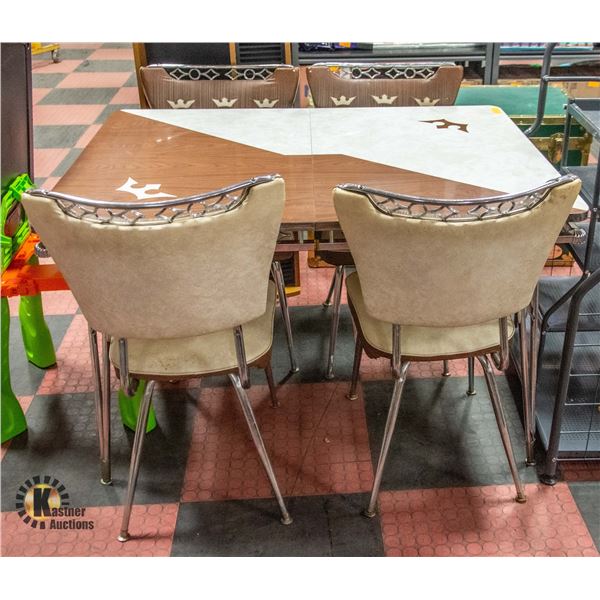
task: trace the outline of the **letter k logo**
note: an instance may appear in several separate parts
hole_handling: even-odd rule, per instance
[[[45,516],[43,517],[51,516],[49,502],[49,498],[52,488],[48,487],[44,488],[35,487],[33,491],[34,493],[33,501],[34,513],[34,517],[38,517]]]

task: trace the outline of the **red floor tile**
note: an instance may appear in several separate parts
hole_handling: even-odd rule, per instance
[[[94,529],[68,530],[44,529],[35,529],[24,523],[16,512],[2,513],[2,534],[1,547],[3,556],[170,556],[178,509],[177,504],[133,506],[130,529],[131,539],[125,543],[118,542],[116,538],[119,533],[122,514],[122,507],[87,507],[84,519],[94,521]]]
[[[88,323],[82,315],[75,315],[59,347],[56,351],[57,361],[57,366],[46,371],[37,393],[38,394],[81,393],[94,391],[93,377],[88,339]],[[118,382],[113,372],[111,379],[113,391],[118,390]]]
[[[599,556],[595,546],[567,485],[561,484],[551,487],[540,484],[526,485],[528,500],[524,505],[514,502],[514,486],[506,485],[466,488],[454,488],[385,492],[380,493],[380,515],[386,555],[393,556]]]
[[[37,60],[33,62],[32,69],[33,74],[60,73],[72,73],[83,61],[82,59],[72,60],[61,60],[57,63],[54,63],[48,53],[47,60]]]
[[[267,386],[253,386],[249,392],[263,438],[283,495],[303,495],[361,492],[370,490],[373,477],[363,402],[349,402],[345,397],[346,385],[323,383],[319,384],[287,384],[279,388],[278,395],[282,407],[275,409],[271,408]],[[272,492],[238,405],[232,387],[202,389],[187,465],[182,494],[182,501],[217,500],[232,498],[272,497]]]
[[[42,178],[49,177],[67,155],[69,150],[65,148],[36,149],[34,151],[35,174],[37,178]]]
[[[33,111],[33,119],[34,125],[84,125],[93,124],[104,109],[106,105],[70,105],[66,106],[60,105],[35,105]]]
[[[88,58],[88,60],[133,60],[133,48],[102,48],[94,51]]]
[[[132,74],[128,72],[116,72],[112,73],[96,72],[90,73],[72,73],[66,76],[56,87],[59,88],[118,88],[122,87]]]
[[[102,125],[100,124],[91,124],[82,135],[77,142],[75,146],[77,148],[85,148],[87,145],[100,129]]]
[[[137,87],[122,87],[116,94],[110,102],[110,104],[139,104],[139,93]]]
[[[600,461],[563,461],[559,463],[559,469],[561,477],[564,481],[600,481]]]
[[[42,300],[44,315],[62,315],[75,314],[78,308],[78,305],[70,291],[58,291],[54,292],[46,292],[42,293]],[[12,316],[18,316],[20,297],[9,298],[9,303],[10,311]]]

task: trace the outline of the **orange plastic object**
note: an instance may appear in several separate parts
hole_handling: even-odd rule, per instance
[[[53,291],[68,290],[69,287],[55,264],[33,265],[27,264],[35,251],[35,246],[41,240],[37,234],[32,233],[23,244],[1,277],[1,297],[26,296],[32,296],[44,291]]]

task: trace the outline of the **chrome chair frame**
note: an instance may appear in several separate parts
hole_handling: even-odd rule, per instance
[[[552,180],[526,193],[510,194],[500,196],[465,200],[443,200],[397,194],[354,184],[343,184],[337,188],[364,194],[376,210],[389,216],[416,219],[424,219],[451,222],[475,221],[502,218],[529,210],[541,203],[554,188],[567,182],[577,180],[572,176],[564,176]],[[508,317],[499,318],[499,350],[490,353],[469,356],[469,392],[473,391],[473,360],[477,358],[482,366],[499,431],[517,493],[515,500],[521,503],[526,502],[525,491],[519,475],[509,434],[493,371],[492,365],[501,370],[507,369],[510,358],[508,330]],[[401,397],[410,361],[403,359],[401,349],[401,324],[393,324],[391,364],[394,386],[369,503],[363,514],[368,517],[374,517],[376,513],[376,504],[384,468],[397,419]],[[520,311],[518,317],[521,348],[521,369],[526,375],[523,386],[524,426],[528,449],[534,425],[534,407],[531,403],[531,393],[530,366],[528,362],[530,340],[526,328],[526,316],[529,311],[529,306]],[[361,358],[365,342],[361,337],[360,323],[353,311],[353,316],[356,326],[356,340],[352,379],[348,395],[349,400],[357,398],[357,392]],[[385,356],[379,351],[371,349],[374,355]]]
[[[272,181],[281,176],[274,174],[258,177],[208,193],[167,200],[128,203],[90,199],[39,189],[28,190],[29,195],[52,199],[64,214],[74,218],[100,224],[110,224],[130,227],[159,225],[220,214],[231,211],[242,204],[251,188],[259,184]],[[89,340],[95,387],[96,417],[100,451],[101,481],[103,485],[111,485],[111,436],[110,427],[111,381],[109,352],[111,340],[110,332],[102,332],[102,365],[100,361],[98,345],[98,332],[89,327]],[[252,437],[270,482],[281,512],[281,522],[286,525],[292,523],[281,493],[246,392],[250,387],[250,381],[244,343],[243,330],[241,324],[233,330],[238,366],[238,374],[228,373],[240,403]],[[132,450],[127,492],[121,529],[118,540],[125,543],[129,538],[128,528],[137,481],[140,461],[155,381],[150,379],[146,388],[139,410]],[[120,384],[126,396],[131,397],[139,385],[139,379],[130,377],[127,339],[119,338],[119,376]],[[269,360],[265,370],[273,407],[278,406],[272,372]],[[273,267],[277,284],[277,267]]]

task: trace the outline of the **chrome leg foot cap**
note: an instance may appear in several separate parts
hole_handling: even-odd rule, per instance
[[[346,398],[351,401],[354,401],[358,399],[358,394],[350,394],[350,393],[346,395]]]
[[[293,374],[298,373],[300,370],[298,366],[297,366],[290,368],[290,373]]]
[[[478,393],[474,390],[467,390],[466,394],[469,396],[473,396],[477,394]]]
[[[293,520],[290,515],[288,515],[286,516],[281,518],[280,520],[283,525],[289,525],[293,523]]]
[[[532,460],[526,460],[526,466],[536,466],[537,463],[535,459],[530,459]]]
[[[367,518],[373,518],[375,517],[377,513],[376,510],[371,511],[367,508],[368,509],[364,509],[361,511],[361,515]]]
[[[330,380],[331,380],[335,378],[335,374],[333,372],[329,372],[325,374],[325,379]]]
[[[444,377],[450,377],[451,375],[451,373],[449,372],[443,372],[442,375]]]
[[[323,307],[327,307],[326,308],[331,306],[333,304],[330,302],[323,302],[322,305]]]
[[[517,495],[515,499],[516,502],[519,503],[523,504],[527,502],[527,497],[524,495]]]
[[[101,484],[106,486],[111,485],[112,485],[112,479],[107,479],[101,478],[100,481]]]
[[[123,543],[129,540],[130,538],[130,536],[128,532],[121,532],[117,538],[117,540],[122,543]]]

